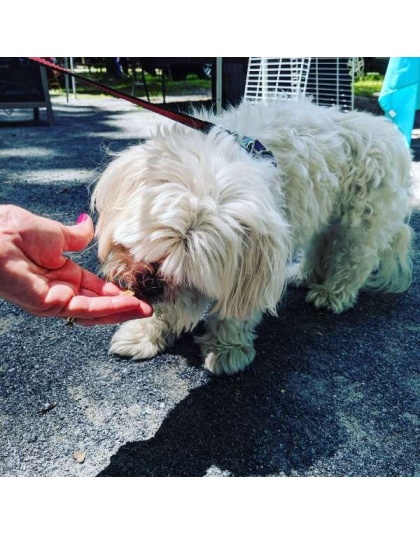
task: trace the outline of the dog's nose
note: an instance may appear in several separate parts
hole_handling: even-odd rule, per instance
[[[152,303],[161,300],[164,296],[166,284],[164,280],[160,277],[158,272],[157,271],[150,273],[138,273],[136,276],[137,285],[135,293],[137,297],[139,297]]]

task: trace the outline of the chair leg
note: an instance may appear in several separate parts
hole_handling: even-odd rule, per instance
[[[146,94],[147,99],[150,103],[150,97],[146,80],[145,75],[143,68],[142,68],[141,72],[142,76],[142,79]]]
[[[148,101],[150,102],[150,96],[146,79],[144,71],[144,70],[141,66],[141,74],[142,82],[141,82],[144,88],[146,95]],[[135,96],[135,93],[136,87],[140,85],[140,84],[137,80],[137,74],[136,76],[135,66],[133,66],[133,81],[131,93],[132,96]]]
[[[161,80],[162,84],[162,92],[163,102],[165,105],[166,101],[166,91],[165,78],[164,69],[162,68]]]

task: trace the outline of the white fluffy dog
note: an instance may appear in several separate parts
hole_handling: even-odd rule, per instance
[[[254,359],[254,330],[266,310],[274,314],[288,280],[308,287],[307,301],[338,313],[353,306],[361,288],[398,292],[407,289],[411,280],[410,244],[412,232],[406,222],[409,212],[410,153],[401,135],[387,119],[360,112],[342,113],[336,109],[319,107],[309,102],[280,101],[268,104],[245,103],[218,116],[204,117],[217,125],[207,134],[179,125],[160,129],[145,143],[128,149],[111,162],[96,185],[92,201],[99,214],[97,229],[99,256],[104,274],[154,305],[153,317],[124,323],[113,337],[109,352],[136,359],[146,359],[154,356],[183,332],[192,329],[208,311],[204,334],[198,338],[207,368],[216,374],[234,373],[243,369]],[[275,161],[247,153],[231,132],[256,138],[274,155]],[[303,255],[298,267],[292,261],[301,250]]]

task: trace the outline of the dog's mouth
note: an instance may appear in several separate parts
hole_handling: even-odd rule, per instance
[[[146,266],[143,266],[142,270],[135,273],[134,275],[117,277],[114,280],[121,288],[132,292],[139,299],[144,300],[153,304],[164,300],[167,285],[164,279],[159,273],[159,264],[150,264]]]
[[[168,288],[173,284],[169,284],[162,274],[161,269],[161,262],[146,262],[137,260],[135,261],[129,251],[123,245],[114,245],[102,265],[102,272],[108,280],[112,281],[122,289],[129,291],[140,300],[146,301],[152,304],[167,300],[173,291]]]

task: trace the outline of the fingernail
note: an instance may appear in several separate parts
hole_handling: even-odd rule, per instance
[[[87,220],[89,216],[87,214],[83,213],[81,214],[80,214],[77,220],[77,224],[79,224]]]

